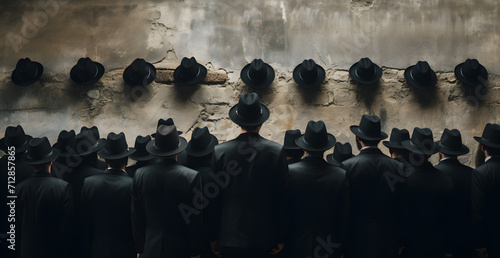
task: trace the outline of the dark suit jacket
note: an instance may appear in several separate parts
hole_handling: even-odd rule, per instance
[[[453,191],[451,197],[451,201],[450,205],[451,209],[449,213],[450,217],[446,218],[447,224],[446,236],[447,246],[452,249],[446,251],[455,254],[461,254],[470,253],[473,248],[472,244],[471,217],[471,176],[473,169],[460,163],[458,159],[452,158],[441,161],[434,167],[450,177],[453,183]]]
[[[496,257],[500,256],[500,157],[492,158],[472,172],[472,196],[474,231],[474,244],[476,248],[488,248],[489,255]]]
[[[132,179],[123,171],[119,169],[107,169],[103,173],[86,178],[82,187],[81,200],[82,211],[85,225],[88,230],[86,243],[90,244],[85,247],[90,248],[90,257],[95,258],[135,258],[136,254],[132,232],[131,219],[131,197],[130,193],[132,184]]]
[[[286,225],[285,216],[286,200],[285,185],[288,174],[288,165],[283,147],[277,143],[267,140],[255,133],[240,134],[237,138],[215,146],[212,164],[212,171],[217,174],[220,179],[220,193],[215,197],[214,211],[211,232],[211,238],[218,241],[221,246],[243,248],[252,248],[271,249],[278,243],[283,243],[285,239],[285,231]]]
[[[73,207],[73,195],[71,186],[62,180],[58,179],[47,173],[36,173],[18,185],[17,190],[17,203],[16,212],[18,227],[16,231],[17,242],[21,258],[37,257],[59,257],[64,258],[68,257],[68,218],[70,217]]]
[[[188,257],[199,253],[202,230],[202,219],[200,206],[201,194],[201,180],[198,172],[178,164],[175,160],[164,158],[159,158],[154,160],[151,165],[138,169],[133,180],[132,193],[132,221],[134,237],[138,254],[142,253],[144,258],[169,257]]]
[[[328,253],[320,241],[341,244],[345,244],[346,230],[348,225],[349,205],[349,184],[346,177],[346,171],[339,167],[328,163],[322,158],[310,157],[306,157],[300,162],[290,165],[288,185],[289,189],[289,208],[288,210],[289,222],[287,238],[288,238],[287,245],[290,257],[304,258],[307,257],[315,257],[314,252],[320,250],[321,254]],[[341,257],[342,251],[338,248],[333,251],[330,256],[321,256],[324,257]]]
[[[346,257],[395,257],[397,254],[397,245],[396,198],[395,193],[403,178],[399,173],[404,170],[403,165],[399,162],[385,155],[378,149],[369,148],[361,151],[360,154],[347,160],[342,163],[346,169],[351,191],[351,225],[347,246]]]
[[[411,256],[426,257],[442,257],[447,249],[445,245],[446,229],[446,223],[452,214],[450,214],[451,205],[451,195],[453,188],[453,182],[446,174],[436,169],[428,162],[415,167],[414,173],[408,177],[402,186],[399,198],[400,218],[400,224],[401,230],[404,234],[402,240],[406,253]]]
[[[134,165],[126,167],[126,171],[129,177],[133,178],[134,176],[136,171],[140,168],[148,165],[152,163],[149,161],[137,161]]]

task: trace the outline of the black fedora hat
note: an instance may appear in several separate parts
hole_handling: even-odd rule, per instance
[[[118,134],[112,132],[108,134],[104,148],[98,151],[97,153],[101,158],[110,160],[114,160],[123,158],[127,157],[137,151],[134,149],[129,149],[126,140],[125,135],[122,131]]]
[[[95,153],[104,147],[106,140],[104,139],[100,139],[95,136],[91,130],[85,130],[87,131],[83,131],[75,136],[75,151],[78,157],[79,156],[85,156],[91,154],[91,153]]]
[[[261,124],[265,122],[269,117],[270,113],[268,108],[264,104],[260,103],[259,96],[255,93],[244,93],[240,96],[238,104],[232,107],[229,112],[229,118],[235,123],[241,126],[256,126]]]
[[[317,87],[324,81],[325,77],[325,72],[324,68],[317,64],[312,59],[308,59],[303,61],[302,63],[295,67],[293,73],[293,77],[296,83],[305,88],[313,88]]]
[[[87,58],[80,58],[75,66],[70,70],[70,76],[73,82],[79,85],[87,85],[92,84],[98,81],[103,75],[105,70],[103,65],[97,62],[92,61],[90,58],[86,57]]]
[[[75,144],[76,140],[75,139],[76,134],[74,130],[73,130],[68,131],[64,130],[59,133],[57,141],[52,147],[60,150],[60,152],[59,157],[63,157],[74,156],[76,153],[74,149],[75,149]]]
[[[500,125],[488,123],[485,127],[483,133],[481,137],[474,137],[475,140],[484,145],[494,148],[500,148]]]
[[[386,138],[389,136],[387,134],[381,131],[381,125],[380,118],[375,115],[371,116],[364,114],[361,119],[359,126],[356,125],[350,126],[350,130],[357,136],[362,139],[366,140],[371,141],[381,140]]]
[[[131,154],[129,157],[134,160],[139,161],[147,161],[151,160],[155,157],[149,153],[146,149],[146,145],[150,142],[152,138],[148,135],[144,137],[140,135],[136,137],[134,148],[130,148],[131,150],[135,150],[135,153]]]
[[[461,132],[460,134],[459,130],[455,129],[450,130],[446,128],[443,133],[441,137],[441,140],[436,142],[437,147],[439,151],[440,152],[444,154],[457,156],[466,154],[469,152],[469,148],[463,144],[462,143]]]
[[[415,127],[412,135],[411,140],[406,140],[402,142],[402,145],[408,150],[414,153],[418,154],[431,155],[437,153],[438,149],[434,142],[433,138],[433,134],[430,128],[421,128]]]
[[[56,159],[60,152],[58,149],[52,148],[46,136],[42,138],[34,138],[29,141],[27,152],[22,156],[22,162],[28,165],[37,165],[47,163]]]
[[[208,155],[214,151],[214,146],[218,144],[218,139],[213,135],[209,131],[207,127],[199,128],[198,127],[193,130],[191,139],[188,144],[185,150],[189,156],[198,157],[202,157]]]
[[[12,126],[8,126],[5,131],[5,135],[4,138],[0,139],[0,150],[1,150],[7,153],[8,152],[8,148],[12,146],[15,147],[15,153],[25,152],[28,147],[28,144],[29,140],[33,138],[32,136],[28,135],[26,135],[21,125],[17,125],[16,127]]]
[[[169,126],[165,125],[162,125],[157,128],[156,138],[148,143],[146,146],[147,151],[151,154],[157,156],[171,156],[179,153],[183,151],[187,146],[187,142],[185,138],[179,136],[176,128],[174,124]]]
[[[331,154],[327,155],[327,161],[331,164],[335,164],[337,165],[350,158],[354,156],[352,153],[352,148],[351,144],[347,142],[347,143],[343,144],[339,142],[337,142],[334,147],[333,154]]]
[[[488,79],[488,73],[485,67],[479,63],[477,59],[467,59],[465,62],[460,64],[455,67],[454,72],[457,79],[464,84],[470,86],[476,86],[480,84]]]
[[[372,84],[376,82],[381,78],[382,74],[382,69],[377,65],[372,62],[369,58],[365,57],[360,59],[360,61],[352,65],[349,70],[350,77],[355,81],[364,84]]]
[[[12,72],[11,79],[14,84],[21,86],[25,86],[29,85],[33,83],[39,79],[43,73],[43,67],[40,63],[32,61],[28,58],[23,59],[19,59],[17,63],[14,71]]]
[[[142,86],[144,87],[150,84],[156,77],[156,68],[152,64],[147,62],[141,58],[137,58],[124,70],[123,77],[125,83],[131,86]]]
[[[200,82],[206,77],[207,71],[206,67],[198,63],[194,57],[189,58],[185,57],[182,60],[180,65],[175,69],[174,74],[174,81],[185,84],[195,84]]]
[[[100,138],[100,134],[98,128],[95,126],[89,127],[91,128],[85,126],[81,127],[80,132],[80,133],[83,132],[90,130],[96,139],[103,139],[105,138]]]
[[[168,126],[175,125],[173,119],[171,118],[169,118],[165,120],[160,118],[157,123],[156,129],[157,128],[161,125],[166,125]],[[150,135],[153,137],[154,139],[156,136],[156,132]],[[180,135],[184,133],[182,131],[178,131],[179,136]]]
[[[314,121],[309,121],[306,128],[305,134],[301,136],[296,139],[296,144],[303,149],[307,151],[324,151],[329,149],[333,147],[336,141],[335,137],[332,134],[328,133],[324,122],[320,120],[316,122]]]
[[[246,65],[241,71],[240,76],[242,81],[247,85],[253,88],[257,89],[261,89],[266,87],[270,85],[273,81],[275,77],[275,72],[273,68],[269,64],[265,63],[262,59],[254,59],[251,63]]]
[[[383,141],[383,143],[387,148],[402,149],[406,149],[402,146],[401,142],[405,140],[410,140],[410,135],[408,130],[407,129],[403,129],[393,128],[391,132],[390,138],[389,141]]]
[[[416,65],[411,66],[406,69],[404,73],[405,78],[408,83],[415,88],[420,89],[427,89],[433,87],[437,81],[437,77],[435,73],[426,61],[418,61]]]
[[[297,138],[301,136],[301,131],[298,129],[294,130],[287,130],[285,133],[284,140],[284,144],[283,146],[285,150],[290,150],[301,149],[295,142]]]

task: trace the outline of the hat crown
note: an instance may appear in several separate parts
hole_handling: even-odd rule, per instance
[[[175,125],[173,119],[171,118],[169,118],[165,120],[160,118],[158,121],[157,126],[158,128],[161,125],[165,125],[170,126]]]
[[[211,135],[207,127],[199,128],[198,127],[194,129],[192,133],[192,137],[190,143],[191,148],[196,151],[197,150],[202,150],[208,146],[210,144],[211,140]]]
[[[342,162],[347,159],[351,157],[352,157],[352,148],[351,144],[347,142],[348,143],[343,144],[339,142],[338,141],[335,145],[333,153],[333,159],[334,159],[339,162]]]
[[[142,58],[138,58],[134,60],[130,66],[128,77],[133,82],[139,82],[139,84],[144,86],[148,84],[147,82],[149,77],[151,76],[151,72],[149,64],[143,59]]]
[[[85,126],[83,126],[80,131],[80,133],[87,131],[93,132],[92,133],[96,139],[100,139],[100,134],[98,128],[95,126],[93,126],[89,128]]]
[[[312,147],[319,148],[327,144],[328,144],[328,134],[324,122],[320,120],[321,121],[314,122],[316,121],[309,121],[307,126],[306,129],[304,137],[304,141]]]
[[[27,140],[26,135],[21,125],[15,126],[17,127],[11,126],[7,127],[5,133],[5,145],[8,146],[13,146],[17,147],[26,143]]]
[[[475,79],[475,77],[479,76],[481,72],[480,69],[480,65],[477,59],[467,59],[462,67],[462,74],[466,77]]]
[[[98,68],[95,64],[90,58],[86,57],[87,58],[80,58],[77,63],[75,67],[76,75],[82,80],[86,80],[91,79],[98,75]]]
[[[38,68],[35,63],[30,60],[29,58],[25,58],[25,59],[19,59],[16,65],[16,72],[22,77],[33,78],[38,72]]]
[[[56,143],[56,147],[62,151],[68,152],[67,151],[68,148],[73,149],[75,145],[75,131],[73,130],[68,131],[64,130],[59,133],[58,138]]]
[[[483,138],[494,144],[499,145],[500,145],[500,125],[488,123],[485,127],[484,132],[483,130],[482,138]]]
[[[180,140],[179,142],[179,137],[175,125],[160,125],[157,129],[156,137],[155,138],[154,145],[157,150],[165,152],[165,151],[169,151],[174,150],[179,146]]]
[[[200,68],[195,58],[193,57],[190,58],[184,57],[181,62],[180,69],[180,74],[179,74],[182,78],[187,80],[196,77],[200,72]]]
[[[284,141],[284,147],[287,148],[294,147],[298,147],[296,143],[295,143],[297,138],[301,136],[301,134],[300,130],[296,129],[297,130],[288,130],[285,132]]]
[[[251,63],[249,68],[248,71],[248,75],[249,79],[255,82],[261,82],[265,80],[268,74],[268,70],[266,69],[265,64],[262,59],[254,59]]]
[[[112,132],[108,134],[106,144],[105,142],[104,151],[107,155],[114,155],[123,153],[127,151],[128,147],[125,136],[123,132],[118,133],[120,134],[114,134],[116,133]]]
[[[359,76],[364,78],[373,76],[375,73],[375,68],[373,62],[368,58],[363,58],[359,60],[359,65],[356,71]]]
[[[414,67],[411,72],[411,74],[415,80],[425,82],[429,82],[432,80],[431,73],[431,69],[427,61],[418,61],[416,65]]]
[[[309,81],[307,82],[313,81],[318,77],[318,73],[315,61],[311,59],[307,59],[309,60],[304,60],[302,64],[302,68],[299,72],[299,76],[305,81]]]
[[[34,138],[29,141],[28,145],[28,149],[25,155],[26,155],[29,160],[41,160],[53,154],[52,150],[53,151],[47,137],[42,137],[44,138]]]
[[[75,136],[75,149],[78,154],[84,153],[88,151],[93,145],[97,144],[98,138],[97,139],[91,130],[86,130],[81,132]]]
[[[391,132],[390,138],[390,142],[401,144],[402,141],[406,140],[410,140],[410,135],[408,130],[407,129],[403,129],[393,128]]]
[[[413,132],[411,139],[411,143],[416,146],[416,147],[422,151],[427,152],[431,151],[435,149],[435,147],[433,139],[433,134],[430,128],[420,128],[416,127]]]
[[[260,117],[262,113],[262,110],[259,97],[256,93],[245,93],[240,96],[239,102],[237,108],[237,115],[243,120],[254,120]]]
[[[374,115],[371,116],[364,114],[361,119],[358,129],[366,135],[370,137],[377,137],[381,135],[381,124],[380,119],[378,116]]]
[[[149,155],[149,152],[147,152],[146,147],[146,145],[150,142],[152,138],[148,135],[144,137],[140,135],[138,136],[137,136],[135,141],[134,148],[136,149],[135,156],[144,156]]]
[[[448,148],[454,149],[458,149],[462,146],[462,142],[461,133],[456,129],[454,129],[450,130],[446,128],[444,131],[440,141],[440,144]]]

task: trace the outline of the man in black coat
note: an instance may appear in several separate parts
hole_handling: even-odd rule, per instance
[[[434,167],[450,177],[453,183],[453,189],[450,206],[452,210],[448,213],[452,215],[447,219],[446,239],[449,250],[445,251],[457,258],[467,258],[474,257],[474,252],[472,243],[471,218],[470,214],[471,208],[471,180],[472,168],[468,166],[461,164],[457,157],[461,155],[465,155],[469,152],[469,148],[462,144],[462,140],[460,132],[456,129],[445,129],[443,133],[440,141],[436,143],[439,151],[440,159],[440,163]]]
[[[289,195],[288,214],[289,220],[286,246],[290,257],[298,258],[315,257],[341,257],[343,253],[342,249],[345,242],[348,225],[349,205],[349,186],[346,175],[346,171],[340,167],[326,162],[323,158],[323,153],[335,145],[335,137],[327,132],[325,125],[322,121],[315,122],[310,121],[307,126],[305,134],[296,140],[297,145],[307,152],[307,156],[300,161],[289,166],[289,177],[288,181]]]
[[[236,138],[216,146],[213,154],[212,171],[218,178],[218,194],[211,194],[210,201],[214,201],[214,220],[209,224],[213,226],[210,231],[214,253],[221,254],[225,257],[264,257],[270,254],[278,254],[284,246],[286,227],[286,198],[285,185],[288,174],[288,166],[284,149],[277,143],[267,140],[259,135],[261,125],[269,118],[269,110],[265,105],[261,104],[256,93],[241,94],[239,103],[230,109],[229,114],[230,119],[241,127],[242,133]]]
[[[6,233],[9,229],[8,221],[10,210],[6,204],[8,203],[7,195],[5,194],[9,186],[9,182],[16,182],[11,184],[12,186],[16,186],[34,173],[34,168],[22,162],[21,159],[23,155],[28,147],[28,142],[33,137],[26,135],[22,127],[19,125],[15,127],[11,126],[7,127],[5,131],[5,137],[0,140],[0,148],[5,154],[0,160],[0,188],[5,192],[0,195],[0,200],[2,204],[0,207],[0,216],[5,219],[0,220],[0,235],[1,247],[0,254],[4,257],[10,257],[14,255],[12,250],[8,248],[7,242],[8,236]]]
[[[403,174],[408,177],[413,171],[412,165],[409,156],[409,151],[405,149],[402,145],[402,141],[406,140],[410,140],[410,135],[408,129],[403,129],[393,128],[390,137],[389,141],[383,141],[384,146],[388,148],[392,158],[397,160],[404,165],[405,171],[403,171],[399,174]]]
[[[72,172],[74,168],[78,165],[77,163],[78,159],[74,156],[76,155],[75,148],[75,131],[73,130],[68,131],[63,130],[59,133],[57,141],[53,146],[55,148],[59,150],[60,154],[57,159],[53,163],[51,170],[51,174],[59,178],[62,178],[63,174]]]
[[[95,139],[103,141],[105,139],[100,138],[100,134],[98,128],[95,126],[93,126],[89,128],[85,126],[83,126],[80,131],[80,133],[87,131],[91,131],[94,136]],[[95,162],[93,165],[95,167],[101,170],[103,170],[107,168],[107,166],[104,161],[101,160],[96,157]]]
[[[476,168],[472,175],[472,206],[474,247],[476,248],[478,254],[481,258],[488,257],[500,257],[500,125],[487,123],[481,137],[475,137],[473,138],[481,144],[480,149],[484,154],[486,158],[484,164]]]
[[[185,156],[182,162],[179,160],[179,164],[183,165],[199,172],[201,177],[202,185],[210,187],[210,185],[216,184],[213,177],[209,174],[211,170],[210,166],[214,149],[214,148],[218,143],[218,139],[210,133],[207,127],[201,128],[198,127],[193,129],[191,138],[184,152]],[[210,240],[206,228],[212,219],[208,216],[205,216],[208,212],[205,212],[212,208],[209,201],[204,210],[204,225],[203,238],[201,258],[210,257],[214,257],[210,247]]]
[[[104,159],[108,167],[103,173],[85,178],[82,188],[81,199],[81,204],[84,220],[86,232],[85,247],[90,250],[89,257],[94,258],[136,258],[136,254],[131,223],[131,197],[130,193],[132,184],[132,180],[125,171],[128,160],[128,156],[135,152],[135,150],[129,150],[123,133],[118,134],[110,133],[107,138],[105,147],[98,152],[99,156]]]
[[[389,258],[397,256],[398,247],[395,194],[398,184],[403,180],[398,171],[403,171],[401,163],[383,154],[377,146],[381,140],[387,138],[387,134],[381,131],[380,117],[363,115],[359,126],[350,126],[351,131],[355,134],[360,154],[347,160],[342,163],[346,170],[351,191],[351,225],[347,245],[346,258],[359,257],[372,257]]]
[[[51,148],[48,138],[45,137],[41,138],[35,138],[30,140],[28,149],[22,159],[24,163],[35,166],[35,173],[30,177],[19,184],[16,190],[17,196],[16,218],[17,246],[21,258],[56,257],[67,258],[69,249],[68,223],[73,207],[73,195],[71,186],[66,182],[54,177],[50,173],[50,168],[52,163],[57,157],[59,150]]]
[[[446,174],[434,168],[428,160],[431,155],[435,154],[438,150],[437,146],[434,144],[432,131],[427,128],[415,128],[413,132],[411,140],[402,141],[403,146],[410,151],[410,160],[416,161],[414,167],[414,171],[410,176],[406,178],[400,189],[398,208],[400,209],[400,213],[398,217],[400,222],[400,229],[402,233],[401,240],[404,257],[417,258],[417,257],[436,258],[442,258],[449,249],[446,245],[447,229],[447,222],[452,214],[450,213],[451,205],[451,195],[453,188],[453,182]]]
[[[175,156],[187,147],[187,141],[179,136],[175,126],[159,125],[154,139],[145,146],[148,152],[158,157],[149,165],[137,170],[134,178],[131,192],[132,196],[132,224],[137,253],[143,258],[172,257],[186,258],[200,254],[200,249],[202,233],[202,212],[199,208],[204,204],[203,200],[200,176],[198,172],[177,163]]]
[[[151,140],[151,136],[148,135],[144,137],[139,135],[140,136],[137,136],[135,141],[134,148],[130,149],[136,151],[134,153],[130,155],[130,159],[136,160],[136,164],[126,167],[126,171],[129,177],[133,178],[137,169],[149,165],[154,158],[155,157],[148,152],[147,153],[146,146]]]
[[[328,163],[338,166],[342,167],[343,169],[343,165],[342,162],[354,156],[352,153],[352,148],[351,144],[347,142],[347,143],[343,144],[339,142],[336,142],[334,146],[334,150],[332,154],[327,155],[327,159]]]

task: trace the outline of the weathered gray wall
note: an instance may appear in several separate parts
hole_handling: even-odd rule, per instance
[[[276,67],[277,75],[272,87],[257,92],[273,112],[263,129],[263,135],[281,142],[284,130],[294,128],[304,129],[307,121],[322,119],[338,140],[354,142],[348,126],[358,123],[363,112],[382,116],[385,131],[389,133],[392,127],[431,127],[438,138],[443,128],[461,128],[468,147],[477,148],[472,136],[479,135],[486,122],[499,122],[500,94],[499,42],[500,2],[493,0],[474,1],[430,0],[317,1],[301,0],[280,1],[190,0],[181,1],[85,0],[35,0],[29,1],[1,0],[0,8],[0,130],[11,124],[22,124],[33,136],[48,135],[53,141],[61,129],[77,129],[84,125],[98,125],[103,133],[125,131],[132,145],[134,135],[152,133],[159,118],[173,117],[180,130],[186,131],[189,139],[191,127],[206,125],[222,140],[234,137],[239,131],[227,118],[227,112],[241,93],[251,91],[239,79],[240,69],[254,58],[262,58]],[[123,84],[121,75],[124,67],[140,56],[155,64],[165,74],[170,74],[184,56],[194,56],[211,71],[229,78],[223,83],[186,87],[161,79],[148,86],[140,98],[139,91]],[[450,71],[468,57],[478,58],[490,73],[490,83],[485,91],[466,91]],[[327,69],[327,80],[318,90],[303,90],[294,83],[291,74],[293,68],[305,58],[312,58]],[[438,89],[430,91],[416,91],[404,83],[403,68],[426,59],[438,73]],[[83,87],[72,84],[69,78],[69,69],[84,55],[104,64],[107,72],[97,85]],[[372,88],[352,83],[345,69],[365,55],[385,68],[380,84]],[[44,64],[46,72],[41,81],[27,87],[18,87],[10,82],[10,74],[20,57],[29,57]],[[471,154],[463,159],[470,161]]]

